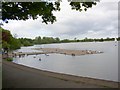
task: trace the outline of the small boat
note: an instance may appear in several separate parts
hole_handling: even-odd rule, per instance
[[[115,38],[115,43],[118,43],[117,42],[117,38]],[[117,46],[116,44],[114,45]]]
[[[114,41],[117,42],[117,38],[116,37]]]

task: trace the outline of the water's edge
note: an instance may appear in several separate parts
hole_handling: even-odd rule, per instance
[[[19,64],[12,62],[11,61],[12,65],[15,65],[15,67],[19,67],[24,70],[24,69],[28,68],[32,70],[37,70],[38,72],[52,77],[64,80],[68,80],[73,81],[79,83],[81,82],[86,83],[98,85],[106,87],[117,88],[119,83],[120,83],[120,82],[106,80],[94,78],[89,77],[79,76],[72,75],[61,73],[55,72],[44,70],[39,69],[27,66]],[[6,63],[5,61],[4,63]]]
[[[76,49],[74,50],[78,49],[79,51],[81,47],[82,50],[82,48],[86,50],[87,49],[100,50],[105,52],[106,53],[95,55],[76,56],[74,57],[66,55],[54,54],[50,54],[49,56],[43,55],[33,55],[27,56],[20,58],[15,58],[14,61],[16,63],[24,65],[42,70],[50,71],[60,73],[68,74],[78,76],[83,76],[93,78],[102,79],[110,81],[114,81],[117,82],[118,80],[118,64],[117,51],[117,47],[114,45],[118,43],[111,42],[107,43],[106,42],[104,43],[83,43],[85,44],[78,43],[71,45],[73,44],[65,44],[61,45],[57,44],[57,46],[55,43],[53,47],[48,45],[43,48],[50,47],[50,48],[54,47],[54,46],[59,48],[59,47],[63,48]],[[26,51],[33,52],[31,51],[35,52],[37,51],[33,51],[34,50],[29,48],[39,47],[40,49],[41,45],[39,45],[37,46],[25,48],[20,49],[21,53],[22,52]],[[41,58],[41,61],[39,61],[39,58]],[[108,45],[111,47],[113,48],[109,48]],[[80,46],[80,48],[79,47],[75,48],[77,47],[75,46]]]

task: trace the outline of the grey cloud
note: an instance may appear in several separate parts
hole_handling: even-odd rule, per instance
[[[16,24],[16,20],[13,24],[11,23],[8,24],[10,25],[3,26],[7,28],[13,29],[12,32],[17,34],[22,37],[31,37],[33,38],[37,36],[51,36],[63,38],[70,38],[79,37],[77,38],[84,37],[100,37],[111,36],[115,36],[117,32],[118,27],[117,24],[118,23],[117,20],[118,19],[117,14],[117,7],[114,5],[117,5],[117,3],[102,3],[100,2],[99,4],[94,7],[90,9],[86,12],[76,12],[71,10],[71,8],[69,9],[68,10],[67,5],[63,7],[65,7],[67,8],[67,12],[66,10],[62,10],[62,12],[59,12],[60,14],[61,15],[57,14],[56,18],[57,17],[58,17],[58,21],[51,25],[51,24],[48,25],[41,23],[41,19],[35,20],[36,21],[30,20],[29,20],[25,22],[18,21]],[[62,15],[62,13],[63,13],[65,14]],[[17,25],[15,26],[14,24],[15,24]]]

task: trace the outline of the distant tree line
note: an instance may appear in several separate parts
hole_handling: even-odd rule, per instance
[[[48,37],[44,37],[42,38],[39,36],[37,37],[33,40],[34,45],[35,44],[43,44],[56,43],[60,43],[60,39],[57,37],[58,38]]]
[[[105,38],[95,39],[87,38],[87,37],[81,40],[79,39],[74,38],[73,40],[67,39],[65,39],[61,40],[60,38],[56,37],[57,38],[49,37],[43,37],[39,36],[34,39],[23,38],[19,38],[20,42],[21,42],[22,46],[28,46],[36,44],[45,44],[58,43],[63,43],[76,42],[97,42],[110,41],[115,41],[115,40],[115,38],[109,38],[110,37]],[[118,38],[116,38],[116,40],[119,41],[120,41],[120,37]]]
[[[104,38],[97,39],[93,39],[85,37],[87,38],[84,39],[79,41],[84,42],[97,42],[110,41],[115,41],[115,38],[110,38],[108,37],[104,39]]]
[[[49,37],[43,37],[39,36],[34,39],[24,38],[17,38],[13,37],[9,30],[6,30],[0,27],[0,34],[2,34],[2,38],[1,39],[3,40],[0,40],[0,46],[2,46],[2,48],[8,47],[10,50],[18,49],[22,46],[31,46],[37,44],[45,44],[58,43],[62,43],[77,42],[96,42],[111,41],[115,41],[115,39],[116,38],[108,38],[110,37],[105,38],[95,39],[87,38],[87,37],[81,40],[76,38],[75,38],[72,40],[66,39],[60,40],[60,38],[56,37],[57,38]],[[120,41],[120,37],[119,37],[117,38],[116,39],[118,41]]]

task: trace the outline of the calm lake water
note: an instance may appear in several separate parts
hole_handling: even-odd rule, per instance
[[[49,56],[43,55],[45,54],[37,55],[31,55],[20,58],[18,56],[16,59],[15,57],[13,62],[27,66],[32,67],[43,70],[49,71],[62,73],[79,76],[90,77],[95,78],[108,80],[113,81],[118,81],[118,42],[84,42],[80,43],[68,43],[54,44],[50,44],[36,45],[28,47],[20,47],[22,48],[16,51],[23,52],[40,52],[37,50],[33,50],[33,48],[59,48],[63,49],[80,50],[93,50],[105,52],[100,54],[85,55],[79,56],[75,56],[59,54],[49,54]],[[41,58],[41,61],[39,61],[39,58]],[[36,56],[36,58],[33,57]]]

